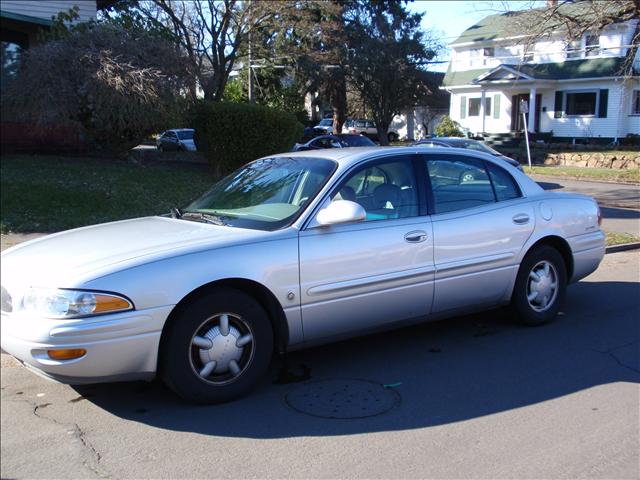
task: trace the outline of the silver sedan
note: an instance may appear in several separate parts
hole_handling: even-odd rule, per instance
[[[171,215],[126,220],[58,233],[13,247],[2,254],[1,347],[36,373],[69,384],[161,377],[176,393],[200,404],[227,401],[247,393],[266,372],[273,354],[373,331],[508,305],[523,324],[536,325],[553,320],[562,302],[567,284],[578,281],[596,269],[605,254],[598,204],[587,196],[545,192],[523,173],[488,154],[453,148],[399,147],[325,150],[274,155],[249,164],[216,183],[211,190],[182,210],[174,209]]]

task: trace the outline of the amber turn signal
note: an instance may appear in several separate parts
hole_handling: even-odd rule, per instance
[[[51,359],[58,360],[69,360],[79,358],[86,354],[86,349],[60,349],[58,350],[47,350],[48,355]]]

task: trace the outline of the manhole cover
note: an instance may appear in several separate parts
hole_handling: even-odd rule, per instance
[[[388,411],[400,403],[400,395],[391,388],[386,388],[382,385],[371,381],[348,379],[334,379],[309,382],[298,386],[287,393],[285,397],[286,403],[292,408],[300,412],[317,417],[343,419],[363,418],[378,415]]]

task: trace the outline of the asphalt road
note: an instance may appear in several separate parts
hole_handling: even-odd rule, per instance
[[[227,405],[203,407],[183,404],[158,383],[126,383],[72,388],[46,381],[25,370],[7,355],[2,355],[1,398],[1,478],[139,478],[162,477],[187,478],[579,478],[636,479],[640,476],[639,457],[640,354],[640,251],[608,254],[597,272],[569,289],[565,307],[556,322],[539,328],[515,326],[505,312],[491,312],[412,327],[291,354],[286,367],[280,360],[251,396]],[[314,417],[293,410],[284,399],[302,388],[313,389],[330,379],[365,379],[384,386],[398,400],[387,413],[361,419],[331,419]]]

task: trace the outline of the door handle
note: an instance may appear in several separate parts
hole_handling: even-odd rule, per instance
[[[512,220],[515,224],[520,224],[518,225],[526,224],[529,222],[530,218],[527,214],[518,214],[513,217]]]
[[[404,235],[405,242],[406,241],[410,243],[419,243],[425,241],[427,238],[427,233],[423,231],[417,230],[419,231],[412,231]]]

